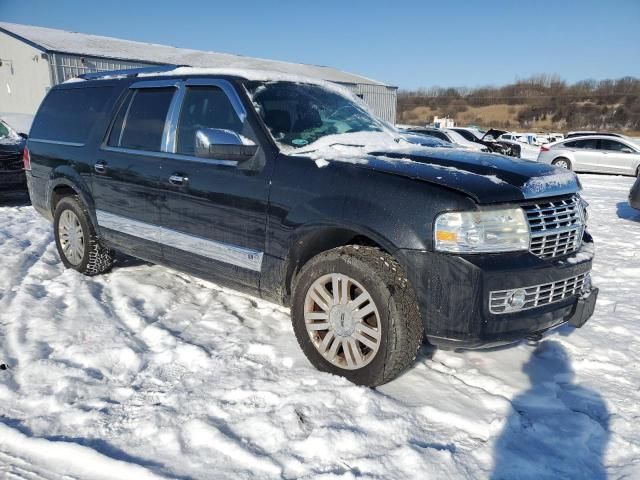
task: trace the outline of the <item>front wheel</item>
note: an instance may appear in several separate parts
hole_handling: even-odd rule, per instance
[[[111,268],[113,261],[113,253],[100,244],[95,231],[90,220],[88,212],[77,196],[69,196],[61,199],[56,206],[54,214],[54,234],[58,252],[65,267],[74,269],[86,275],[91,276],[106,272]]]
[[[422,342],[423,329],[415,295],[399,265],[390,255],[371,247],[348,246],[327,251],[315,257],[304,266],[297,278],[292,299],[292,320],[295,333],[302,350],[313,365],[320,370],[339,375],[359,385],[376,386],[392,380],[411,365]]]

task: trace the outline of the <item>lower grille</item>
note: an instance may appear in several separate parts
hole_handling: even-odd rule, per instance
[[[515,289],[494,291],[490,292],[490,312],[496,314],[509,313],[526,310],[558,302],[572,296],[582,292],[589,275],[587,272],[576,276],[550,283]],[[524,293],[524,301],[521,306],[513,306],[514,298],[519,295],[522,303],[522,293]]]

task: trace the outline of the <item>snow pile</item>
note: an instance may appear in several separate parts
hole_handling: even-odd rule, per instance
[[[9,370],[0,370],[0,477],[101,479],[146,478],[333,478],[438,479],[461,478],[640,478],[640,433],[637,427],[640,399],[640,290],[640,214],[625,203],[632,178],[583,175],[584,195],[590,204],[590,229],[598,245],[592,281],[602,289],[594,317],[580,330],[562,326],[537,345],[523,344],[489,351],[451,352],[423,348],[413,368],[394,382],[374,390],[355,386],[338,377],[317,372],[302,355],[293,334],[286,309],[168,269],[123,257],[109,275],[88,278],[62,268],[53,244],[50,225],[27,206],[0,206],[0,363],[8,363]]]

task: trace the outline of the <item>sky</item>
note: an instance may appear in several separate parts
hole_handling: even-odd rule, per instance
[[[465,86],[500,85],[541,73],[556,74],[570,82],[628,76],[640,77],[640,0],[508,1],[497,0],[383,1],[373,0],[263,1],[241,0],[219,2],[208,0],[159,1],[155,0],[103,1],[81,0],[0,0],[0,21],[29,24],[134,40],[280,60],[331,66],[407,89],[435,86]]]

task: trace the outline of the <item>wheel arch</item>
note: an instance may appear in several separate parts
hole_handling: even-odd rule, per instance
[[[392,256],[397,249],[389,240],[365,228],[359,228],[352,225],[336,225],[321,225],[307,226],[299,231],[291,245],[285,261],[284,288],[285,304],[288,304],[296,276],[307,262],[318,254],[339,247],[349,245],[362,245],[376,247]]]
[[[94,228],[97,230],[97,222],[95,214],[94,204],[89,187],[86,182],[77,171],[67,165],[53,170],[49,179],[47,191],[46,204],[53,216],[58,202],[63,198],[70,195],[77,195],[87,209],[89,216]]]

